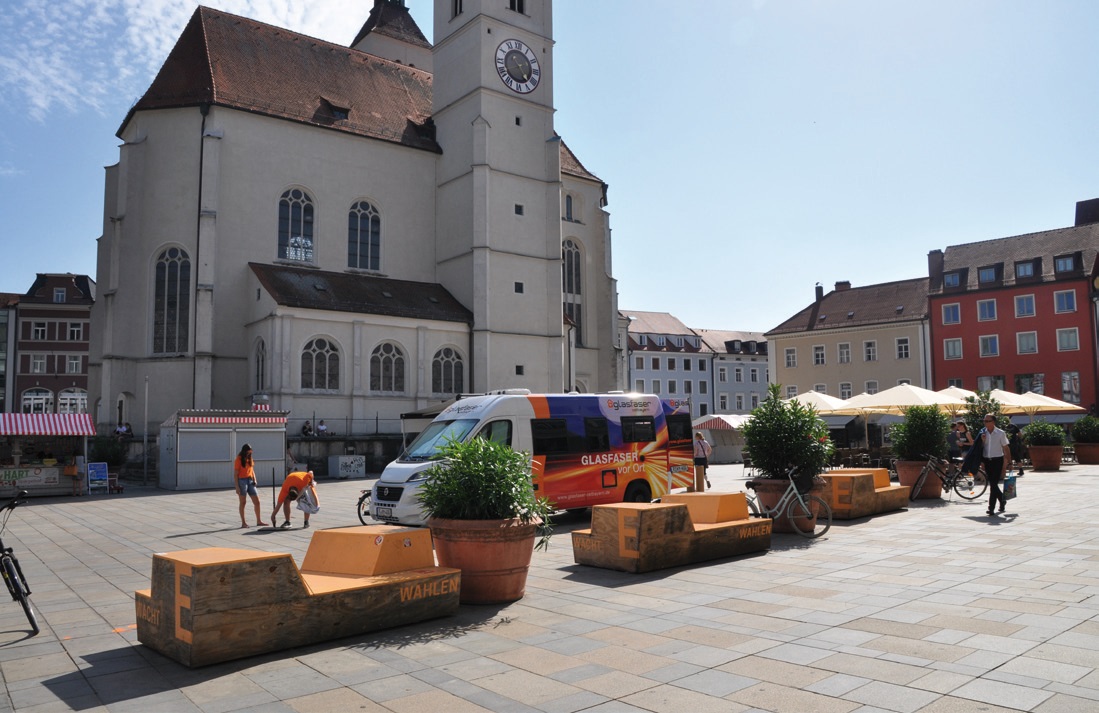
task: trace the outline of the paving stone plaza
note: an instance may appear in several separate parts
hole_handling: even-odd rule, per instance
[[[1058,473],[1029,473],[1019,480],[1019,498],[1010,502],[1006,516],[988,518],[985,502],[919,501],[905,512],[834,524],[818,541],[777,534],[767,554],[636,575],[574,565],[569,530],[588,526],[585,518],[570,514],[560,521],[549,552],[536,552],[525,599],[507,606],[462,607],[458,616],[204,668],[188,669],[140,645],[136,639],[133,591],[149,587],[152,553],[215,546],[293,553],[300,564],[312,531],[269,532],[240,528],[234,491],[171,492],[129,485],[123,495],[36,499],[14,512],[3,540],[15,549],[31,584],[43,633],[28,640],[22,610],[5,598],[0,608],[0,665],[5,691],[0,707],[20,711],[302,711],[331,711],[464,713],[468,711],[689,713],[765,711],[797,713],[955,713],[1013,711],[1053,713],[1099,711],[1099,525],[1095,520],[1099,466],[1068,465]],[[320,482],[321,512],[313,518],[314,528],[358,525],[354,507],[364,480]],[[710,473],[715,490],[743,490],[741,466],[715,466]]]

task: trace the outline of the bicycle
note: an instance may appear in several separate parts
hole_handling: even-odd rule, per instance
[[[818,538],[829,530],[832,520],[832,511],[828,503],[820,497],[800,493],[793,478],[798,468],[792,467],[785,473],[790,482],[786,490],[774,508],[769,510],[760,502],[757,495],[747,495],[747,506],[752,516],[775,519],[784,512],[796,533],[807,538]]]
[[[975,476],[967,473],[963,473],[957,463],[930,455],[924,454],[928,459],[910,492],[910,500],[915,500],[930,474],[934,472],[941,480],[943,489],[948,492],[952,490],[965,500],[975,500],[983,496],[987,490],[988,486],[987,478]]]
[[[13,548],[4,546],[0,537],[0,569],[5,583],[14,601],[18,601],[21,605],[28,621],[32,628],[32,636],[37,635],[40,631],[36,616],[30,601],[31,591],[18,561],[13,552]],[[24,503],[28,491],[21,491],[2,507],[3,516],[0,522],[0,536],[6,528],[8,520],[15,507]]]
[[[376,524],[370,517],[371,489],[363,489],[357,504],[357,512],[359,520],[363,525]]]

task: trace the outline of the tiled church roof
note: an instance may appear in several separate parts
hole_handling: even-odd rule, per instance
[[[248,265],[264,288],[278,304],[289,307],[390,316],[417,319],[469,323],[473,321],[473,314],[464,307],[441,285],[365,275],[253,263]]]
[[[351,49],[207,7],[198,7],[149,89],[128,114],[119,130],[119,136],[136,111],[213,104],[316,125],[432,151],[440,151],[426,122],[431,114],[432,74]],[[337,117],[332,108],[348,111],[346,120]]]
[[[596,181],[602,183],[601,179],[596,176],[587,170],[562,139],[560,142],[560,165],[562,173],[578,177]]]
[[[393,38],[409,44],[425,48],[431,49],[432,45],[423,34],[402,2],[391,0],[385,0],[381,2],[376,2],[366,23],[352,42],[350,46],[355,47],[368,34],[375,33]]]

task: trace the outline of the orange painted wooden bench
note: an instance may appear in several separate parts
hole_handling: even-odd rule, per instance
[[[138,641],[186,666],[201,666],[455,614],[459,607],[460,570],[436,567],[429,529],[374,525],[316,531],[313,535],[300,570],[290,554],[226,548],[204,548],[153,555],[151,588],[135,592]]]
[[[834,469],[821,474],[831,485],[828,497],[834,519],[852,519],[904,509],[908,506],[910,487],[892,484],[889,477],[889,471],[883,468],[869,469],[852,469]]]
[[[768,550],[771,542],[771,519],[749,518],[744,492],[732,493],[683,493],[664,496],[660,503],[624,503],[594,506],[592,510],[592,527],[572,532],[574,560],[580,564],[637,573]]]

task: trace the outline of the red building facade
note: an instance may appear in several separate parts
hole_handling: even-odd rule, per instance
[[[1099,402],[1093,285],[1096,275],[1096,250],[1099,245],[1099,222],[1082,223],[1079,208],[1077,225],[1073,227],[956,246],[930,252],[929,261],[933,388],[940,389],[953,385],[972,390],[999,388],[1018,393],[1033,391],[1087,407]]]

